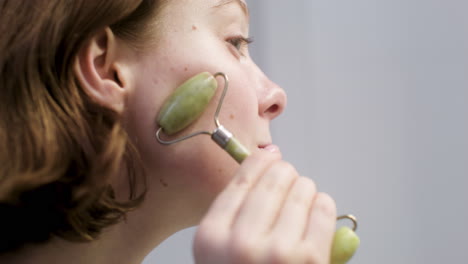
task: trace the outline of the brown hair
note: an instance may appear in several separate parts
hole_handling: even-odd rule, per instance
[[[142,175],[135,163],[138,159],[137,155],[121,125],[120,118],[116,113],[93,102],[79,86],[73,72],[73,66],[78,50],[95,32],[109,26],[118,37],[132,43],[140,41],[147,32],[149,22],[156,13],[160,5],[159,0],[75,0],[71,1],[55,0],[2,0],[0,4],[0,206],[0,253],[13,250],[28,243],[45,242],[54,235],[77,241],[89,241],[97,238],[102,229],[121,220],[126,213],[142,202],[143,194],[135,195],[135,181]],[[109,181],[123,165],[129,172],[129,183],[132,194],[128,201],[117,201]]]

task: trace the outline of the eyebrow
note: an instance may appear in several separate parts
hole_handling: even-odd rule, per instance
[[[247,18],[249,18],[249,14],[247,5],[246,4],[246,3],[241,0],[220,0],[218,4],[217,4],[212,8],[219,8],[226,5],[233,3],[235,3],[239,4],[239,5],[243,11]]]

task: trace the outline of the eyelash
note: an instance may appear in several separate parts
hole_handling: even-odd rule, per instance
[[[243,50],[245,47],[246,49],[248,45],[253,42],[253,40],[252,38],[248,38],[241,36],[237,36],[235,37],[234,37],[227,39],[227,42],[234,47],[237,51],[241,53],[241,55],[245,55],[243,54]]]

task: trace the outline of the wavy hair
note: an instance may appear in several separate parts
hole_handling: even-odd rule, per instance
[[[55,235],[73,241],[90,241],[96,239],[103,229],[122,220],[127,212],[140,204],[145,192],[136,193],[136,181],[144,178],[137,153],[124,131],[118,114],[97,104],[81,89],[73,71],[73,67],[78,51],[95,32],[109,26],[118,37],[132,44],[144,43],[151,24],[162,4],[157,0],[75,0],[71,1],[57,0],[1,0],[0,5],[0,210],[0,253],[14,250],[26,244],[45,242]],[[123,166],[128,170],[131,197],[125,201],[118,201],[109,182]]]

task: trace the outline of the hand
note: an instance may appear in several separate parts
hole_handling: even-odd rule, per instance
[[[331,246],[336,224],[336,206],[332,198],[326,194],[317,192],[313,181],[305,177],[300,177],[292,165],[281,160],[278,154],[267,153],[263,151],[247,158],[225,190],[216,198],[208,212],[202,220],[195,236],[194,247],[195,260],[197,264],[220,264],[227,263],[238,264],[271,263],[280,264],[284,263],[323,264],[329,263]]]

